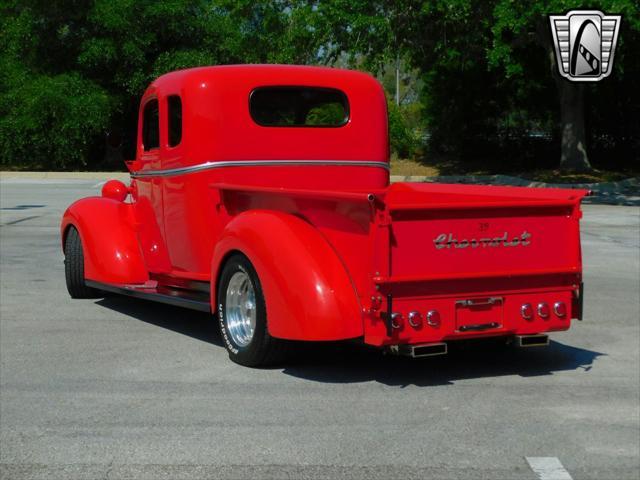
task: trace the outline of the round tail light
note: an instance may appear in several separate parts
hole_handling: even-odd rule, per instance
[[[550,309],[548,304],[543,302],[539,304],[537,308],[538,314],[541,318],[546,319],[548,318],[550,313]]]
[[[397,329],[399,329],[403,328],[404,322],[404,320],[402,315],[403,314],[394,312],[391,316],[391,322],[392,328]]]
[[[567,311],[566,304],[563,302],[556,302],[554,305],[554,310],[555,314],[559,317],[564,317],[567,315]]]
[[[527,320],[531,320],[533,317],[533,309],[532,305],[527,303],[528,304],[523,304],[521,307],[521,314],[523,318]]]
[[[411,326],[412,327],[416,329],[421,328],[422,326],[422,318],[420,313],[416,311],[413,311],[409,313],[408,317],[408,321]]]
[[[429,310],[426,316],[427,322],[430,326],[434,326],[435,327],[440,325],[441,321],[440,315],[438,311],[436,310]]]

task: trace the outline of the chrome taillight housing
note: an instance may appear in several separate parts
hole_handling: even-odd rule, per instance
[[[404,319],[402,314],[401,313],[394,312],[391,316],[391,324],[392,328],[396,329],[400,329],[403,328],[404,324]]]
[[[411,311],[408,316],[408,321],[411,327],[418,329],[422,327],[422,323],[423,321],[420,312],[416,311]]]
[[[546,319],[549,317],[550,313],[550,309],[548,304],[544,302],[542,302],[538,304],[537,310],[538,314],[541,318]]]
[[[522,317],[526,320],[531,320],[533,317],[533,308],[531,304],[527,303],[521,306],[521,313]]]
[[[565,303],[560,301],[559,301],[554,304],[554,311],[557,316],[562,318],[567,316],[567,308]]]
[[[428,325],[435,327],[440,325],[441,324],[441,320],[439,312],[436,310],[431,310],[426,313],[426,318]]]

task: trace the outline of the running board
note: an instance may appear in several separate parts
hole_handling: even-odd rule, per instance
[[[209,313],[211,312],[210,297],[208,293],[193,290],[189,290],[159,285],[155,282],[150,282],[146,284],[136,285],[124,285],[108,284],[85,279],[85,284],[89,287],[105,291],[176,306]]]

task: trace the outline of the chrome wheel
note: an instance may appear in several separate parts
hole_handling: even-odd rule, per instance
[[[248,274],[243,271],[237,271],[233,275],[229,282],[226,293],[226,309],[225,313],[227,326],[229,334],[234,343],[240,347],[245,347],[250,344],[254,334],[256,325],[256,299],[254,289]]]

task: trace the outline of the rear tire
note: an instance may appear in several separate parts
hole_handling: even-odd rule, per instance
[[[264,297],[259,278],[252,264],[244,255],[236,254],[229,258],[225,264],[219,279],[217,295],[218,303],[218,316],[222,338],[231,360],[243,366],[254,367],[266,366],[283,361],[286,356],[289,342],[272,337],[268,332],[266,307]]]
[[[84,256],[82,243],[78,232],[75,227],[70,227],[66,237],[64,250],[65,256],[65,274],[67,290],[72,298],[77,299],[83,299],[96,298],[100,297],[99,291],[90,287],[86,286],[84,275]]]

